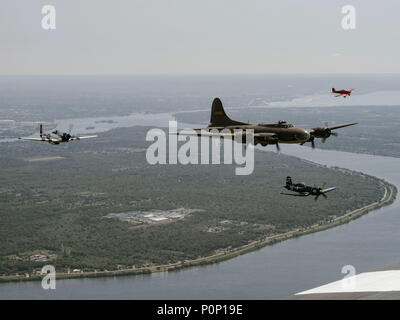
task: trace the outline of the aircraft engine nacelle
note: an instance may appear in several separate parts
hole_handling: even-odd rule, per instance
[[[312,135],[317,138],[326,138],[330,137],[331,134],[331,130],[329,128],[325,128],[319,127],[321,128],[314,128],[313,131]]]
[[[277,144],[279,143],[279,139],[278,138],[275,134],[267,133],[260,133],[255,137],[254,138],[254,142],[257,146],[258,143],[264,146],[271,144]]]

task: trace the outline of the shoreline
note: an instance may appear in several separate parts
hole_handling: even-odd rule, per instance
[[[297,228],[287,232],[263,238],[264,239],[255,240],[243,246],[227,251],[220,252],[212,255],[170,264],[145,267],[134,269],[125,269],[106,271],[95,271],[75,273],[56,273],[56,279],[74,279],[121,276],[128,276],[149,274],[163,272],[176,271],[191,267],[205,265],[225,261],[246,253],[257,250],[269,245],[300,236],[317,232],[332,228],[356,219],[369,212],[391,204],[395,201],[397,193],[397,187],[379,178],[381,184],[385,189],[383,197],[379,200],[357,209],[351,211],[333,219],[328,222],[320,222],[304,228]],[[0,284],[4,283],[28,281],[41,281],[45,275],[36,275],[27,277],[24,275],[0,276]]]

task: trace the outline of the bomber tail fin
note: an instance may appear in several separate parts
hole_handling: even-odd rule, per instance
[[[43,126],[44,125],[40,124],[40,137],[42,137],[43,133]]]
[[[221,127],[233,125],[245,125],[248,123],[246,123],[235,121],[231,119],[227,116],[225,112],[221,101],[219,98],[215,98],[212,104],[211,115],[210,123],[209,127]]]

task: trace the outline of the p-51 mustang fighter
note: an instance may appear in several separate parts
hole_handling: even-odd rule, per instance
[[[59,130],[55,130],[50,133],[44,133],[42,124],[40,124],[40,138],[36,138],[22,137],[18,138],[21,140],[36,141],[47,142],[54,145],[58,145],[58,144],[71,141],[75,141],[85,139],[98,137],[96,135],[90,136],[84,136],[80,137],[76,136],[72,136],[70,133],[72,129],[71,125],[68,133],[62,132],[57,131]]]
[[[336,93],[339,94],[334,97],[344,96],[342,97],[346,98],[346,96],[350,96],[352,91],[356,89],[353,88],[349,90],[337,90],[334,88],[332,88],[332,93]]]
[[[316,197],[314,198],[316,201],[321,194],[324,198],[327,198],[326,193],[332,191],[336,189],[336,187],[333,187],[325,189],[319,187],[315,187],[307,186],[303,183],[301,183],[293,184],[290,176],[289,175],[286,179],[286,185],[283,187],[290,191],[296,192],[299,194],[282,193],[280,193],[284,195],[297,196],[306,196],[313,195]]]
[[[262,123],[255,125],[247,123],[231,120],[226,114],[219,98],[215,98],[212,104],[210,125],[207,128],[193,129],[190,130],[201,131],[194,134],[190,132],[185,133],[185,129],[179,132],[178,135],[195,136],[218,137],[224,138],[225,137],[234,139],[235,136],[242,135],[242,143],[246,143],[245,129],[250,129],[254,130],[254,145],[259,144],[263,146],[274,144],[279,152],[279,143],[294,144],[303,144],[307,142],[311,142],[312,148],[315,148],[314,139],[319,138],[323,139],[323,142],[332,135],[338,135],[331,130],[354,125],[358,123],[351,123],[328,127],[318,127],[307,130],[294,127],[294,125],[282,120],[276,123]],[[241,129],[243,132],[234,132]],[[224,132],[219,132],[224,129]]]

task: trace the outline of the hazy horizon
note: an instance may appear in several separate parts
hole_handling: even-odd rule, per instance
[[[50,4],[44,0],[3,0],[0,5],[0,37],[2,44],[0,55],[0,75],[206,75],[325,74],[385,74],[400,73],[398,58],[400,54],[400,44],[393,35],[400,27],[400,21],[397,17],[400,7],[399,1],[391,0],[380,3],[369,0],[355,0],[350,3],[340,0],[325,2],[312,0],[302,3],[292,0],[272,1],[256,0],[250,3],[242,0],[197,1],[177,0],[119,0],[112,2],[104,0],[68,1],[53,0]],[[56,30],[44,30],[41,25],[43,5],[52,4],[56,10]],[[341,25],[343,5],[352,4],[356,10],[356,30],[344,30]]]

